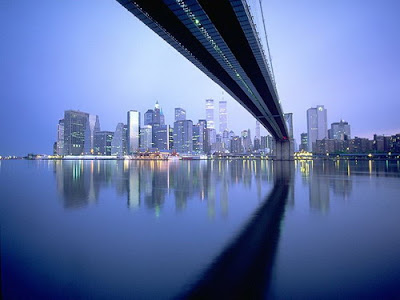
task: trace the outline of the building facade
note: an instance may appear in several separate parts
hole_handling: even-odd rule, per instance
[[[323,105],[317,105],[317,107],[308,109],[307,112],[307,125],[308,147],[308,151],[313,152],[313,146],[316,142],[316,140],[322,140],[328,137],[327,126],[327,111]]]
[[[57,135],[56,150],[56,154],[59,155],[64,155],[64,119],[60,119],[57,128]]]
[[[85,137],[85,133],[86,125],[88,124],[89,114],[84,112],[76,111],[72,110],[68,110],[64,112],[64,155],[82,155],[84,152]]]
[[[331,128],[329,131],[329,139],[342,140],[352,139],[351,138],[351,134],[350,125],[346,122],[342,120],[339,122],[335,122],[331,124]]]
[[[130,110],[127,114],[127,140],[128,154],[131,154],[137,152],[140,146],[140,114],[138,111],[134,110]]]
[[[94,154],[99,155],[103,155],[110,156],[112,152],[112,143],[114,132],[108,131],[99,131],[94,133]]]
[[[212,99],[207,99],[206,102],[206,114],[207,128],[211,129],[215,129],[214,116],[214,100]]]
[[[95,133],[100,131],[100,123],[99,118],[97,115],[89,114],[85,130],[85,134],[84,153],[87,154],[93,154],[94,152],[94,137]]]
[[[175,121],[181,121],[186,120],[186,111],[184,109],[180,108],[175,108]]]
[[[183,121],[178,121],[174,122],[174,130],[173,137],[174,149],[179,153],[191,153],[193,150],[193,122],[190,120],[181,120]]]
[[[150,125],[144,125],[144,126],[140,128],[140,148],[147,149],[153,148],[153,135],[152,126]]]
[[[228,129],[228,123],[227,106],[227,102],[225,101],[219,101],[219,132],[221,133]]]

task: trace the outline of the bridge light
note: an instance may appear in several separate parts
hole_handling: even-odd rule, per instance
[[[200,24],[200,21],[197,19],[195,19],[195,24],[198,25]]]

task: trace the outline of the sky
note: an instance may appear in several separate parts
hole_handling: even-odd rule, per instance
[[[238,134],[249,127],[254,135],[255,119],[216,84],[114,0],[36,0],[0,0],[0,155],[25,155],[29,153],[52,153],[52,147],[56,137],[58,120],[62,118],[64,110],[73,109],[99,115],[102,130],[114,130],[118,122],[126,122],[126,112],[133,108],[143,113],[158,101],[163,109],[167,124],[173,124],[174,107],[186,108],[188,120],[205,119],[205,99],[212,98],[218,101],[223,99],[228,101],[228,127]],[[278,91],[284,112],[293,112],[295,138],[299,140],[300,133],[306,132],[306,109],[324,104],[328,112],[328,124],[344,119],[350,123],[353,136],[372,138],[373,133],[389,135],[400,132],[400,17],[400,2],[396,0],[371,1],[367,0],[263,0],[263,5]],[[261,26],[259,9],[254,9],[259,0],[248,0],[254,11],[256,22]]]

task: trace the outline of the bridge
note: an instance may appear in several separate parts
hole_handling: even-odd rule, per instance
[[[270,133],[275,138],[276,144],[275,155],[278,160],[290,159],[293,152],[272,72],[267,61],[247,4],[245,0],[116,0],[121,4],[141,21],[173,47],[227,92],[258,120]]]

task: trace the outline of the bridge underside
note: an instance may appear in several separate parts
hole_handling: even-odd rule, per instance
[[[218,84],[244,107],[278,140],[286,140],[288,135],[281,107],[268,65],[246,4],[241,0],[135,0],[117,0],[125,7],[214,81]]]

